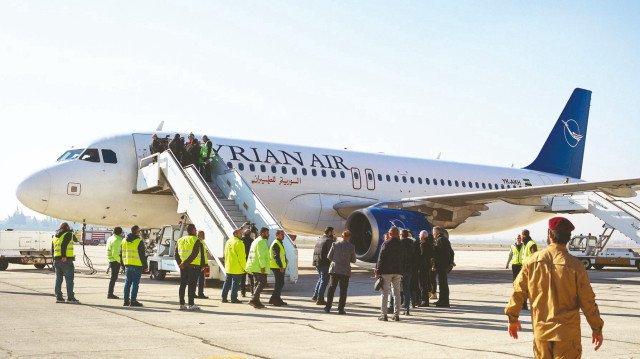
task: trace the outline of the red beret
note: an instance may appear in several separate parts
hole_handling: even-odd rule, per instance
[[[569,234],[575,229],[574,225],[567,219],[563,217],[554,217],[549,220],[549,229]]]

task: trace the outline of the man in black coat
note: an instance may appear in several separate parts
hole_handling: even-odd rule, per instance
[[[436,307],[450,307],[449,298],[448,275],[450,267],[454,265],[454,253],[448,238],[448,232],[444,229],[440,227],[434,227],[433,231],[435,238],[435,248],[434,265],[431,271],[436,272],[440,288],[440,299],[435,303]]]
[[[316,305],[326,305],[324,295],[329,282],[329,267],[332,261],[328,259],[328,254],[334,241],[334,227],[326,227],[323,236],[319,238],[314,248],[313,261],[312,263],[316,268],[319,275],[319,278],[316,284],[312,300],[316,301]]]
[[[393,225],[389,230],[388,236],[381,246],[378,260],[376,264],[376,278],[382,277],[383,281],[381,295],[381,315],[378,320],[387,321],[387,316],[388,308],[387,308],[389,292],[392,286],[395,300],[395,308],[392,320],[399,321],[400,301],[400,284],[405,268],[405,252],[404,247],[399,238],[399,229]]]
[[[433,242],[433,236],[425,230],[420,232],[419,249],[419,254],[416,267],[417,267],[419,275],[420,296],[421,298],[420,307],[429,307],[430,292],[435,292],[435,280],[431,279],[436,275],[431,271],[435,250]]]
[[[251,246],[254,240],[251,234],[251,230],[250,226],[246,227],[242,226],[246,229],[243,230],[243,236],[241,239],[245,247],[245,259],[248,259],[249,254]],[[242,274],[241,287],[241,293],[242,297],[246,297],[246,282],[247,276],[249,277],[250,287],[250,293],[253,294],[254,288],[254,278],[252,274],[246,272]],[[250,225],[247,222],[246,225]]]

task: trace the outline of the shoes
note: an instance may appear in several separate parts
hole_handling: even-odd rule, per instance
[[[438,297],[437,292],[436,294],[435,292],[431,294],[430,299],[436,299],[437,301]]]
[[[80,304],[79,300],[74,297],[75,298],[69,298],[67,299],[67,303],[72,304]]]
[[[339,309],[338,314],[342,315],[346,315],[347,314],[344,309],[341,310],[340,311]]]
[[[420,307],[429,307],[429,302],[426,302],[424,301],[420,303],[419,306]]]
[[[241,294],[242,297],[246,297],[246,292],[244,291],[242,291]]]
[[[243,303],[243,302],[237,299],[233,299],[232,298],[231,303],[238,304]]]
[[[325,306],[323,309],[325,313],[330,313],[330,308]]]
[[[120,299],[119,297],[113,294],[108,294],[107,298],[110,299]]]
[[[438,307],[446,307],[446,308],[450,307],[450,304],[448,303],[444,303],[439,302],[435,303],[435,306]]]
[[[279,304],[282,306],[284,306],[288,305],[288,303],[281,300],[280,300]]]
[[[404,315],[409,316],[410,316],[410,312],[409,309],[406,309],[403,313]]]
[[[188,307],[184,304],[182,304],[179,306],[179,310],[186,310],[187,308]]]
[[[228,299],[224,298],[222,298],[222,303],[228,303],[229,302]]]
[[[130,302],[125,300],[123,304],[123,306],[130,306]]]
[[[130,302],[130,307],[143,307],[143,305],[139,302],[136,300]]]
[[[195,305],[189,305],[187,309],[187,310],[192,311],[200,310],[200,307],[194,304]]]
[[[249,301],[249,305],[250,305],[255,308],[257,309],[261,309],[260,305],[252,300]]]
[[[56,302],[57,303],[65,303],[65,299],[62,297],[57,297]]]
[[[209,299],[209,297],[203,294],[201,294],[197,296],[197,298],[202,299]]]
[[[382,315],[377,319],[380,321],[388,321],[387,315]]]
[[[417,305],[415,302],[411,304],[412,308],[416,308],[417,306]]]
[[[311,300],[313,301],[317,301],[318,300],[318,296],[315,294],[314,294]]]
[[[325,300],[322,298],[321,298],[316,301],[316,305],[325,305],[327,304]]]
[[[394,307],[389,307],[388,309],[388,313],[391,314],[395,313],[394,312]]]
[[[399,316],[398,314],[394,314],[392,318],[392,321],[399,321],[400,319],[399,320]]]
[[[255,303],[258,305],[258,309],[262,309],[267,307],[266,306],[260,302]]]

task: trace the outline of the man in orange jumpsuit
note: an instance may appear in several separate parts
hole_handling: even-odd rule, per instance
[[[522,330],[518,317],[525,299],[530,299],[534,341],[534,354],[538,359],[555,358],[580,358],[582,353],[580,326],[580,310],[582,310],[592,330],[592,343],[595,343],[595,350],[599,349],[603,341],[602,329],[603,325],[592,288],[585,268],[577,258],[569,254],[566,246],[571,237],[571,231],[575,228],[570,221],[562,217],[555,217],[549,220],[548,247],[529,256],[523,264],[522,270],[514,282],[514,289],[509,303],[504,312],[509,318],[509,333],[514,339],[518,338],[517,330]]]

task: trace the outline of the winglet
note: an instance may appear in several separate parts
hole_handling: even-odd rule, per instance
[[[582,167],[591,97],[591,91],[583,89],[576,88],[573,92],[565,107],[540,152],[537,157],[526,169],[557,174],[574,178],[581,178]]]
[[[161,121],[157,128],[156,127],[156,131],[162,131],[164,123],[164,121]]]

